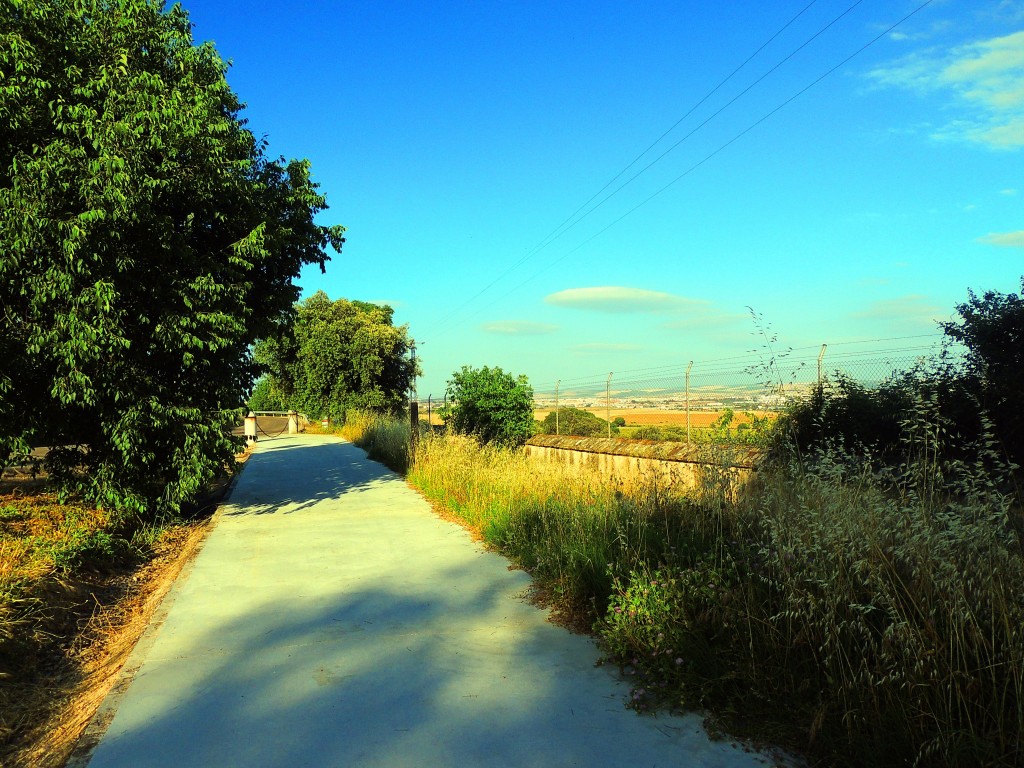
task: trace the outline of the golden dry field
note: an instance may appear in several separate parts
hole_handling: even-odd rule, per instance
[[[661,427],[676,426],[686,426],[687,421],[686,412],[679,410],[620,408],[611,408],[609,412],[605,408],[593,407],[587,410],[603,419],[607,418],[609,414],[612,420],[620,416],[625,420],[626,426],[657,426]],[[690,425],[694,428],[707,428],[722,415],[723,411],[690,411]],[[731,427],[750,421],[743,412],[735,411]],[[541,421],[553,410],[552,408],[535,410],[534,419]],[[754,414],[760,417],[767,416],[773,418],[778,414],[768,411],[755,411]]]

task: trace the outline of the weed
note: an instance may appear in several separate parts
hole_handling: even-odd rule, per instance
[[[482,447],[466,437],[424,439],[409,479],[534,575],[543,588],[571,612],[588,615],[611,656],[635,683],[629,704],[640,711],[660,706],[712,709],[730,728],[806,749],[838,765],[1021,765],[1024,692],[1024,558],[1013,499],[989,473],[996,458],[979,442],[974,460],[944,458],[944,429],[928,402],[920,402],[904,426],[904,464],[883,473],[873,461],[836,446],[817,448],[762,470],[756,491],[734,502],[714,468],[705,473],[704,486],[687,497],[653,482],[627,491],[573,466],[534,463],[522,452]]]

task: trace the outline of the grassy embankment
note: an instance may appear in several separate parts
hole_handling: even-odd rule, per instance
[[[127,574],[152,556],[165,529],[135,524],[99,509],[76,503],[60,503],[54,494],[36,488],[8,489],[0,493],[0,763],[15,759],[39,737],[38,728],[67,703],[82,686],[86,674],[77,666],[85,646],[101,637],[104,629],[95,622],[112,601],[118,600],[129,586],[125,583],[113,584],[117,576]],[[32,765],[50,765],[48,755],[34,755]],[[70,734],[68,748],[77,734]]]
[[[103,697],[116,680],[120,668],[176,574],[203,540],[210,513],[229,486],[227,477],[205,488],[202,496],[190,504],[182,517],[146,520],[57,497],[44,480],[4,482],[0,489],[0,765],[63,766]]]
[[[797,747],[833,765],[1024,765],[1024,557],[1010,499],[994,490],[983,466],[953,466],[936,461],[932,437],[907,446],[906,463],[897,477],[884,478],[848,456],[829,452],[783,462],[763,472],[757,490],[736,504],[727,502],[720,473],[708,471],[703,487],[687,495],[654,486],[626,492],[580,470],[532,463],[521,453],[480,447],[464,437],[423,440],[409,481],[532,574],[562,612],[593,627],[612,658],[635,680],[631,703],[639,710],[667,707],[710,710],[730,730]]]

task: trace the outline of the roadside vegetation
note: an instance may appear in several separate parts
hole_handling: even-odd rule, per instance
[[[534,577],[539,592],[566,624],[597,634],[609,657],[634,682],[629,704],[643,713],[661,708],[706,711],[712,727],[791,748],[824,765],[1024,766],[1024,524],[1019,466],[1020,434],[1013,403],[1022,391],[1004,379],[1020,375],[1004,358],[1021,355],[1019,302],[988,293],[959,308],[962,320],[951,333],[968,351],[895,376],[872,390],[840,377],[756,431],[767,457],[752,488],[735,498],[727,474],[710,465],[690,492],[651,482],[622,486],[575,466],[535,463],[521,450],[480,441],[474,434],[425,433],[408,477],[444,514],[457,518]],[[715,427],[724,439],[730,424],[724,420]]]
[[[641,712],[662,707],[710,711],[723,729],[796,748],[838,765],[1020,765],[1024,684],[1024,563],[1015,500],[979,462],[957,466],[936,457],[937,430],[923,418],[904,440],[906,464],[900,477],[880,476],[867,460],[841,450],[822,449],[801,457],[789,452],[763,473],[756,491],[731,504],[725,478],[711,468],[692,494],[653,485],[626,491],[576,467],[534,463],[521,452],[480,444],[466,436],[438,436],[422,441],[409,479],[433,501],[529,572],[568,623],[597,632],[610,656],[634,682],[631,704]]]
[[[193,519],[169,518],[159,524],[102,510],[90,504],[62,499],[44,484],[18,481],[0,487],[0,765],[62,766],[133,645],[161,594],[201,537],[208,516],[194,508]]]
[[[345,424],[337,431],[341,436],[365,450],[369,459],[380,462],[394,471],[405,475],[410,465],[410,423],[407,419],[361,410],[350,410],[346,415]]]

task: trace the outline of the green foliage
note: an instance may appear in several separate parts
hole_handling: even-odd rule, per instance
[[[901,423],[911,407],[919,382],[913,375],[895,375],[872,390],[847,377],[838,375],[835,380],[815,388],[808,400],[796,403],[782,419],[784,425],[779,434],[781,438],[793,440],[802,451],[811,451],[831,445],[849,452],[871,452],[885,459],[895,458],[901,438]]]
[[[304,264],[325,264],[325,246],[341,247],[343,228],[316,225],[313,217],[326,206],[303,161],[279,162],[264,157],[265,144],[244,127],[240,103],[224,79],[227,67],[210,43],[194,47],[187,12],[152,0],[6,1],[0,4],[0,359],[0,459],[31,445],[53,446],[46,463],[61,486],[108,507],[133,512],[172,511],[231,463],[237,446],[229,431],[254,374],[248,350],[254,339],[270,336],[298,296],[292,282]]]
[[[713,487],[688,498],[669,487],[615,489],[594,473],[453,437],[425,440],[409,479],[524,568],[556,599],[563,616],[589,610],[608,652],[633,682],[631,705],[638,709],[666,706],[710,710],[722,726],[811,753],[815,763],[845,766],[1018,766],[1024,764],[1024,595],[1024,554],[1019,527],[1019,500],[1000,493],[983,451],[971,459],[943,459],[944,427],[927,401],[914,407],[903,425],[907,464],[882,472],[852,453],[827,448],[761,471],[755,491],[736,504],[713,502]]]
[[[612,421],[612,427],[622,427],[626,425],[626,422],[623,416],[617,416]]]
[[[332,302],[322,290],[295,306],[294,322],[285,332],[263,340],[255,347],[255,358],[269,371],[268,378],[285,403],[313,418],[327,417],[342,421],[350,409],[397,415],[403,411],[407,393],[418,370],[410,355],[411,343],[407,326],[395,327],[392,322],[393,311],[390,307],[342,299]]]
[[[465,365],[461,370],[454,373],[448,383],[447,396],[452,405],[444,417],[446,425],[451,427],[455,432],[472,435],[483,442],[509,446],[522,445],[534,432],[533,405],[533,391],[524,375],[515,376],[497,367],[472,368]]]
[[[946,335],[967,347],[966,374],[968,388],[978,393],[982,405],[993,421],[995,434],[1010,460],[1019,465],[1024,465],[1024,410],[1020,407],[1024,392],[1024,300],[1021,296],[988,291],[981,298],[969,291],[969,300],[956,308],[961,320],[941,324]],[[1020,285],[1024,295],[1024,276]]]
[[[796,404],[783,419],[776,436],[784,443],[794,443],[802,452],[832,447],[860,455],[873,455],[877,464],[898,463],[905,452],[906,421],[925,403],[933,412],[933,419],[952,439],[941,443],[944,459],[964,459],[989,440],[997,461],[1024,464],[1024,411],[1019,407],[1024,395],[1024,299],[1017,295],[988,292],[981,297],[969,292],[969,301],[957,307],[961,320],[941,324],[947,337],[967,348],[966,358],[960,360],[947,349],[936,361],[896,373],[872,389],[841,375],[815,389],[807,401]]]
[[[724,600],[738,583],[737,569],[730,560],[723,567],[705,552],[692,566],[652,568],[648,562],[638,562],[627,577],[616,577],[612,584],[612,595],[600,630],[607,651],[624,665],[634,681],[630,705],[640,711],[659,705],[691,709],[702,708],[721,693],[716,690],[727,676],[720,648],[732,642],[736,621]]]
[[[558,408],[558,420],[557,424],[558,434],[588,437],[607,437],[609,433],[608,422],[588,411],[569,406]],[[552,410],[541,423],[541,429],[544,434],[556,434],[556,414]],[[618,425],[613,424],[611,431],[612,437],[619,434]]]
[[[279,411],[286,410],[282,395],[276,388],[272,379],[264,374],[257,380],[249,397],[247,405],[250,411]]]

